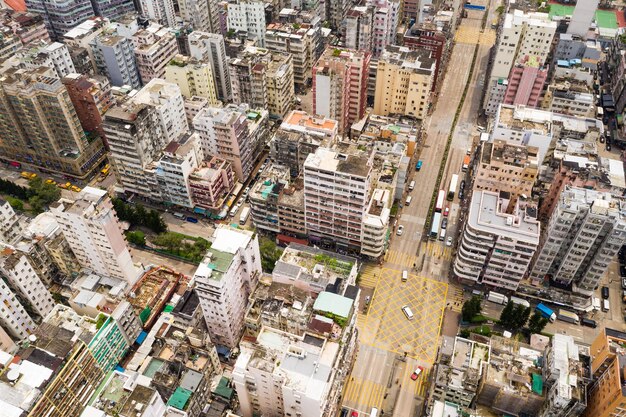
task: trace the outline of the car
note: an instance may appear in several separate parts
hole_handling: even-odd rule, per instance
[[[444,209],[443,214],[443,216],[448,216],[449,214],[449,207],[446,206]]]
[[[358,417],[358,412],[354,410],[353,410],[351,414],[351,417]]]
[[[600,143],[604,143],[605,141],[605,139],[603,135],[600,135],[599,139],[600,141]]]
[[[622,277],[621,283],[622,289],[626,290],[626,277]]]
[[[422,160],[418,160],[418,162],[416,164],[416,170],[419,171],[421,170],[423,163],[423,161]]]
[[[463,179],[460,183],[460,189],[463,190],[465,189],[466,181],[464,180]]]
[[[611,151],[611,145],[607,140],[606,147],[606,151]]]
[[[57,184],[56,181],[55,181],[52,179],[46,179],[45,182],[47,184],[55,185]]]
[[[622,277],[626,277],[626,265],[620,265],[619,270],[621,278]]]
[[[396,232],[397,236],[401,236],[402,235],[404,230],[404,226],[403,225],[399,225],[401,226],[398,226],[398,228]]]
[[[452,246],[453,240],[451,236],[450,236],[447,238],[446,245],[447,246],[449,247]]]
[[[81,190],[81,188],[76,186],[73,186],[73,185],[69,188],[73,191],[76,192],[80,192]]]
[[[413,373],[412,373],[410,378],[414,381],[417,380],[420,375],[423,371],[424,368],[422,366],[418,366]]]
[[[463,200],[464,196],[464,190],[461,188],[459,191],[458,196],[459,200]]]
[[[448,220],[449,219],[445,218],[442,220],[441,227],[442,229],[446,229],[447,228]]]
[[[603,299],[608,299],[609,297],[609,288],[605,286],[604,285],[601,289],[601,294]]]
[[[68,189],[72,186],[70,182],[66,182],[68,183],[60,184],[62,183],[58,184],[57,183],[57,187],[64,189]]]

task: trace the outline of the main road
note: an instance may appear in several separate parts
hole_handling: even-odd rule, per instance
[[[382,266],[367,264],[362,268],[360,285],[365,290],[372,292],[370,304],[359,314],[358,321],[360,348],[352,373],[344,388],[343,407],[364,416],[369,415],[373,406],[393,416],[413,416],[422,406],[430,376],[430,371],[436,356],[441,325],[448,298],[448,272],[453,247],[447,247],[444,242],[428,241],[423,235],[432,196],[436,189],[441,163],[446,164],[440,186],[446,189],[451,175],[460,171],[462,160],[474,134],[473,128],[479,108],[489,51],[495,40],[495,32],[482,28],[485,11],[469,11],[467,17],[462,19],[455,35],[455,41],[441,86],[435,110],[423,123],[425,138],[418,157],[423,163],[421,170],[412,174],[410,178],[416,181],[416,188],[410,193],[413,202],[399,211],[388,252]],[[443,162],[446,145],[465,86],[469,81],[469,88],[453,133],[453,138],[447,160]],[[450,208],[450,233],[454,235],[459,214],[459,203],[453,202]],[[500,0],[482,0],[482,4],[488,7],[487,23],[491,21],[493,11]],[[419,365],[425,369],[415,382],[409,377]],[[410,321],[402,311],[402,306],[409,306],[414,316]],[[468,80],[476,48],[478,48],[471,79]],[[405,283],[401,279],[401,274],[405,269],[410,277]],[[405,227],[402,236],[395,235],[399,225]],[[481,4],[480,0],[471,3]]]

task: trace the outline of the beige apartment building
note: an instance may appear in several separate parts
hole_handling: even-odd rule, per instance
[[[218,104],[215,81],[211,65],[206,62],[202,62],[193,58],[178,54],[175,58],[170,61],[165,70],[165,78],[168,82],[176,84],[180,87],[183,97],[188,98],[196,96],[206,98],[209,105],[214,106]]]
[[[492,143],[488,142],[483,144],[479,162],[477,166],[474,182],[474,189],[496,192],[504,191],[510,194],[510,201],[509,208],[513,208],[520,196],[531,196],[533,186],[536,180],[538,173],[537,147],[509,144],[502,140],[496,140]]]
[[[144,85],[154,78],[163,78],[165,74],[165,69],[167,65],[178,53],[178,47],[176,38],[168,27],[164,27],[155,23],[153,23],[145,29],[139,30],[133,37],[134,48],[138,70],[141,80]]]
[[[430,102],[430,92],[435,78],[436,60],[431,57],[431,52],[424,50],[415,51],[403,46],[387,46],[379,58],[376,79],[374,107],[374,113],[382,116],[395,115],[403,115],[421,119],[425,118]]]
[[[315,38],[316,30],[309,25],[304,24],[297,28],[293,24],[273,23],[267,26],[267,30],[265,36],[266,47],[271,51],[283,54],[291,54],[293,60],[294,82],[300,88],[304,88],[310,84],[312,69],[315,59],[315,54],[316,42]]]

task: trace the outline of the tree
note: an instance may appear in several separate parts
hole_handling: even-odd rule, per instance
[[[528,330],[530,334],[537,334],[541,333],[547,324],[549,319],[543,318],[539,312],[535,311],[528,321]]]
[[[24,211],[24,203],[20,199],[12,197],[7,197],[7,201],[14,210],[19,211]]]
[[[39,213],[43,212],[44,206],[44,202],[39,196],[35,195],[34,195],[29,198],[28,202],[30,206],[32,211],[35,213]]]
[[[513,302],[509,301],[506,305],[502,311],[500,315],[500,324],[504,327],[508,329],[510,326],[512,322],[512,317],[514,310],[515,307]]]
[[[474,317],[481,313],[482,309],[480,296],[474,296],[463,304],[462,311],[462,317],[463,321],[469,322]]]
[[[156,245],[166,248],[169,252],[177,253],[181,245],[183,240],[183,236],[179,234],[171,232],[167,232],[159,235],[151,241]]]
[[[500,317],[500,324],[505,328],[515,333],[521,330],[527,322],[531,312],[530,308],[524,306],[519,304],[516,304],[511,301],[510,300],[502,311]]]
[[[270,273],[273,271],[275,264],[280,258],[282,252],[272,240],[267,238],[261,238],[259,246],[260,246],[261,259],[262,267],[263,271]]]
[[[126,235],[128,242],[139,246],[144,246],[145,244],[145,235],[143,232],[139,231],[131,231],[126,233]]]

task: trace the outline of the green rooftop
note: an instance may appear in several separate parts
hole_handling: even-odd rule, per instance
[[[214,394],[226,399],[231,400],[234,394],[234,390],[233,389],[229,387],[229,380],[225,377],[221,377],[221,378],[216,388],[213,392]]]
[[[614,11],[608,10],[597,10],[595,14],[595,20],[597,24],[600,28],[609,29],[615,29],[619,28],[616,16]],[[572,16],[574,11],[575,6],[568,6],[560,4],[556,4],[550,3],[550,9],[549,16],[551,20],[554,17],[559,17]]]
[[[543,381],[541,375],[540,375],[533,373],[532,376],[532,391],[539,395],[542,395],[543,391]]]
[[[324,291],[319,294],[314,304],[313,309],[320,312],[330,313],[337,317],[348,318],[351,312],[353,304],[353,300],[349,298],[329,292]]]
[[[167,403],[168,406],[171,406],[182,411],[185,407],[188,401],[192,394],[191,391],[184,388],[178,387],[169,399]]]

